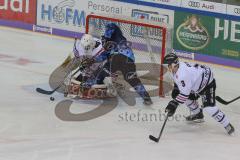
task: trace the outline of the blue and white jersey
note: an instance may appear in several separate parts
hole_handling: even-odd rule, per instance
[[[127,41],[119,27],[114,23],[110,23],[106,25],[105,34],[104,32],[104,37],[107,41],[111,41],[116,43],[116,46],[113,51],[114,53],[121,54],[129,58],[134,61],[135,61],[134,53],[133,52],[131,48],[131,47]]]

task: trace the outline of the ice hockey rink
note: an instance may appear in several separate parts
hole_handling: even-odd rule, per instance
[[[159,115],[159,111],[163,114],[165,107],[170,99],[156,97],[152,98],[154,103],[151,108],[147,108],[142,105],[141,99],[137,99],[137,104],[134,106],[129,106],[120,99],[117,107],[110,112],[98,118],[87,121],[65,121],[58,118],[55,113],[56,106],[58,102],[65,98],[59,93],[54,94],[55,101],[50,101],[49,96],[40,94],[35,91],[36,87],[42,87],[48,89],[48,80],[51,73],[66,57],[72,49],[73,44],[73,40],[32,32],[2,27],[0,27],[0,95],[1,99],[0,104],[0,160],[93,160],[97,159],[102,160],[173,160],[202,160],[206,159],[217,160],[238,160],[240,140],[239,132],[240,124],[240,100],[228,105],[223,105],[218,103],[219,107],[228,117],[234,126],[236,131],[234,136],[228,136],[223,127],[205,113],[205,123],[200,123],[190,124],[185,122],[183,115],[188,115],[190,111],[184,106],[180,106],[177,111],[175,120],[169,119],[159,143],[154,143],[148,139],[149,134],[157,136],[162,125],[163,121],[163,117],[157,117],[162,120],[151,120],[148,116],[152,114]],[[217,94],[227,100],[229,100],[239,96],[240,92],[239,82],[240,78],[240,70],[216,65],[210,65],[213,69],[217,83]],[[97,107],[101,101],[92,101],[80,100],[73,103],[71,110],[72,113],[81,113],[89,111]]]

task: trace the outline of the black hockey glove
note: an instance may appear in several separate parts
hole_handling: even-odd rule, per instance
[[[103,46],[104,46],[106,42],[110,40],[111,39],[104,37],[106,36],[101,36],[101,41]]]
[[[102,35],[101,42],[102,40],[102,45],[106,52],[107,51],[112,51],[118,48],[116,47],[118,46],[116,42],[115,42],[110,39],[103,36]]]
[[[194,93],[190,93],[189,97],[187,98],[190,100],[197,100],[200,96],[198,94]]]
[[[79,68],[80,72],[81,71],[85,70],[86,66],[80,65]]]
[[[92,58],[88,58],[84,59],[81,63],[79,67],[80,70],[82,71],[86,68],[90,67],[94,62],[95,64],[95,60]]]
[[[165,110],[165,112],[167,112],[169,117],[173,116],[179,104],[177,104],[179,103],[174,100],[171,100],[168,104]]]

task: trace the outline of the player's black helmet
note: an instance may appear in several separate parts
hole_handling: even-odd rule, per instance
[[[164,57],[163,64],[169,64],[167,65],[175,64],[179,64],[179,59],[177,55],[173,53],[169,53],[171,54],[168,54]]]
[[[126,41],[126,38],[124,37],[122,32],[118,25],[114,23],[108,23],[106,26],[104,36],[102,36],[106,39],[105,40],[109,41],[113,41],[117,43],[117,44],[121,42],[122,41]]]

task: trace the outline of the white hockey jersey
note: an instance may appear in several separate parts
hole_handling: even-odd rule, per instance
[[[206,66],[197,64],[193,64],[185,62],[180,62],[179,65],[179,67],[177,71],[173,76],[174,81],[177,85],[180,91],[180,94],[174,99],[180,103],[184,103],[188,98],[188,97],[191,92],[196,93],[198,93],[202,91],[207,85],[213,81],[213,74],[210,68]]]

